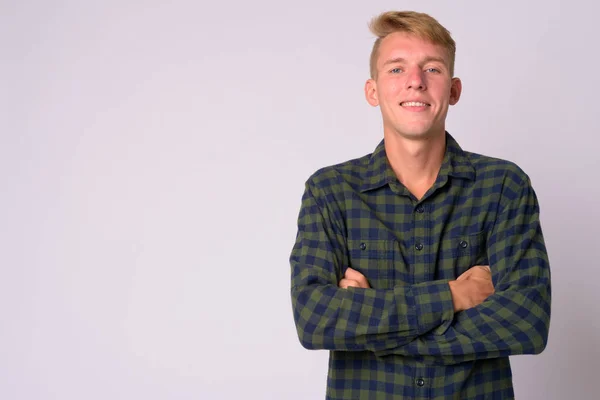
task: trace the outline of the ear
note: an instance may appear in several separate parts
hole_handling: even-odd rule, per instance
[[[365,97],[367,101],[370,105],[375,107],[379,105],[376,82],[372,79],[370,79],[366,81],[364,90],[365,92]]]
[[[455,105],[459,100],[461,95],[462,89],[462,83],[460,79],[455,77],[456,78],[452,78],[449,103],[451,105]]]

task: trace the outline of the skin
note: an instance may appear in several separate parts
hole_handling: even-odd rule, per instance
[[[449,284],[453,298],[454,311],[457,312],[475,307],[484,301],[495,292],[493,285],[490,267],[487,265],[482,266],[475,266],[466,271],[462,274],[454,281],[450,281]]]
[[[410,190],[417,199],[421,198],[434,182],[442,162],[445,149],[445,121],[449,106],[454,105],[459,101],[462,88],[462,84],[459,78],[452,77],[450,73],[450,61],[446,50],[442,47],[406,33],[397,32],[389,35],[382,40],[379,48],[376,79],[368,79],[365,85],[365,96],[368,103],[373,106],[379,106],[382,116],[386,152],[391,166],[400,182]],[[422,101],[428,106],[420,107],[402,106],[404,101]]]
[[[463,85],[459,79],[450,75],[450,60],[445,48],[407,33],[397,32],[387,36],[381,41],[377,63],[377,77],[367,80],[365,87],[365,98],[370,105],[380,107],[383,123],[386,154],[389,162],[399,181],[418,199],[422,198],[435,181],[443,160],[445,149],[445,122],[449,106],[454,105],[459,101]],[[455,312],[462,311],[479,305],[494,292],[490,268],[486,265],[472,267],[453,281],[449,282]],[[365,276],[352,268],[348,268],[339,283],[340,288],[354,287],[368,289],[370,286]],[[426,103],[424,105],[412,106],[405,102],[416,102]]]

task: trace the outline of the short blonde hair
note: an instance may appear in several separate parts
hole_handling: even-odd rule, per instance
[[[428,14],[409,11],[387,11],[372,19],[369,25],[370,30],[377,38],[373,46],[370,58],[370,73],[372,79],[377,79],[377,63],[381,41],[390,34],[397,32],[405,32],[416,36],[420,38],[441,46],[447,50],[450,63],[449,67],[451,76],[454,76],[454,65],[456,49],[456,43],[452,38],[449,31],[445,28],[435,19]]]

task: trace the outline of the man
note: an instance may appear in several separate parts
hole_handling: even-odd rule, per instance
[[[513,163],[463,151],[444,127],[448,107],[460,101],[461,81],[453,76],[455,44],[448,31],[429,15],[411,12],[386,12],[371,21],[371,29],[377,37],[371,56],[371,78],[366,82],[365,93],[368,103],[381,109],[385,137],[371,155],[319,170],[308,179],[299,216],[297,239],[291,255],[291,296],[299,339],[306,349],[330,349],[327,399],[514,399],[508,355],[540,353],[546,347],[550,317],[550,271],[540,224],[537,199],[527,175]]]

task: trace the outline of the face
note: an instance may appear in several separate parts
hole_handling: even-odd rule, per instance
[[[445,133],[445,120],[449,106],[458,103],[461,90],[461,80],[450,75],[449,56],[444,48],[406,33],[399,32],[388,35],[381,41],[377,63],[377,80],[369,79],[364,87],[367,100],[372,106],[379,106],[382,114],[385,135],[399,135],[408,139],[425,139]]]

